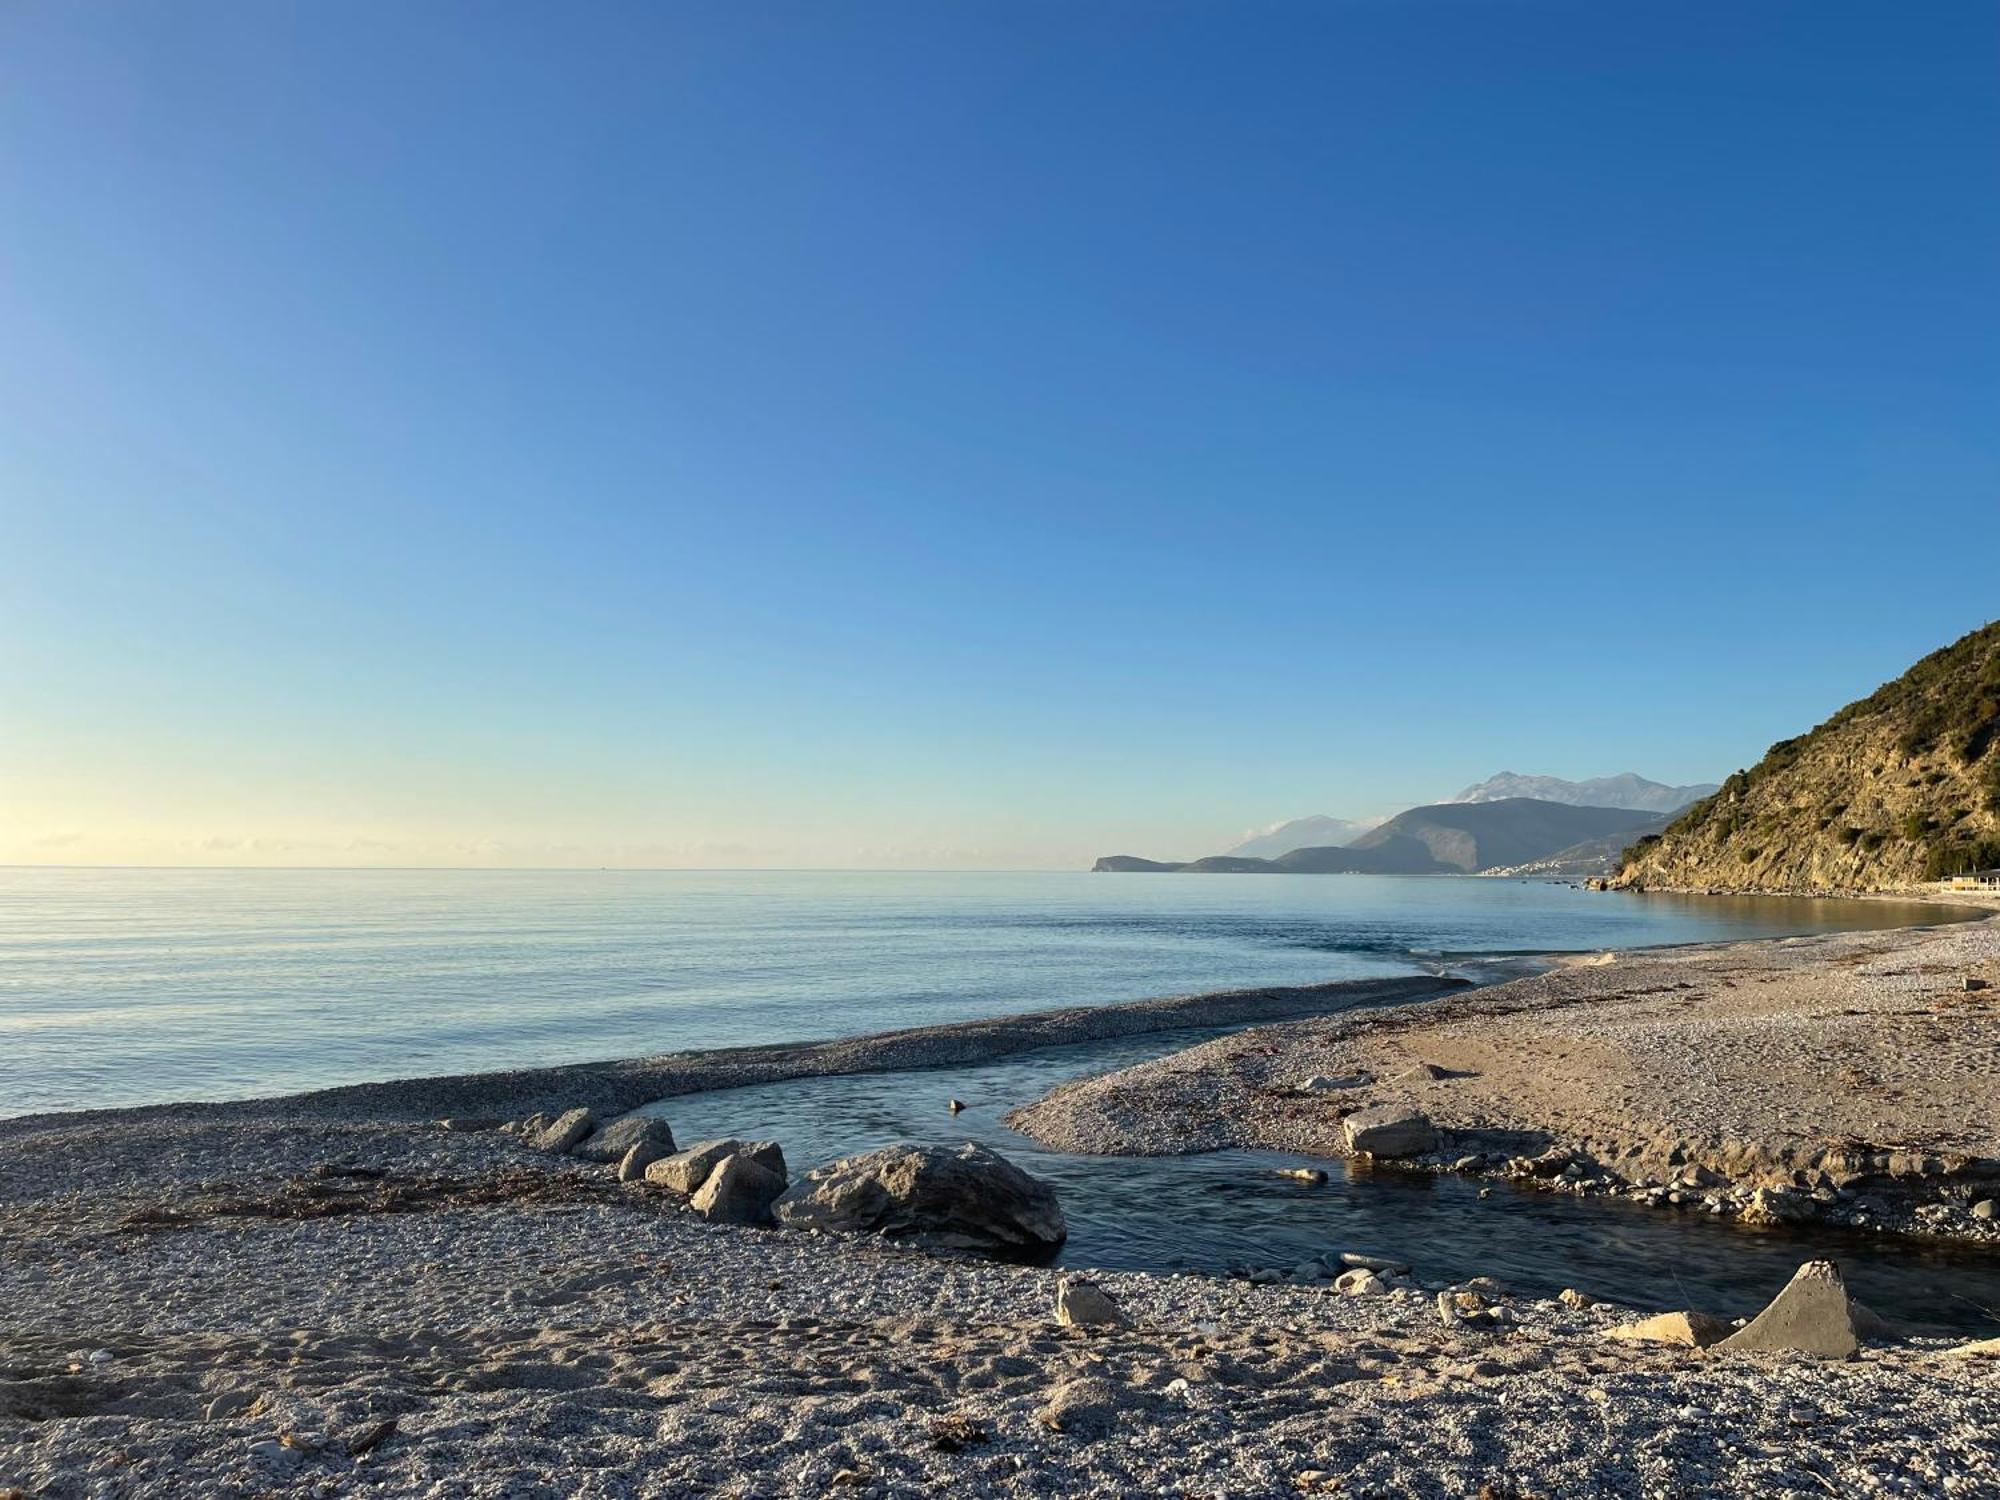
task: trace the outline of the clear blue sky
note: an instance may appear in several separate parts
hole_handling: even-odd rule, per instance
[[[1315,811],[1359,815],[1431,799],[1496,770],[1712,779],[2000,610],[2000,10],[1990,4],[1365,0],[1299,3],[291,4],[64,4],[0,8],[0,861],[1060,865],[1112,850],[1191,856],[1253,824]]]

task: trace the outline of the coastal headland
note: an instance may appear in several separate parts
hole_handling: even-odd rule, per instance
[[[1846,1303],[1835,1273],[1814,1268],[1738,1338],[1701,1308],[1624,1307],[1587,1287],[1545,1300],[1480,1279],[1449,1285],[1331,1238],[1319,1261],[1247,1280],[1217,1275],[1102,1273],[1089,1279],[834,1232],[712,1222],[682,1194],[569,1149],[592,1126],[547,1116],[588,1109],[599,1128],[630,1107],[676,1093],[850,1069],[941,1065],[1130,1028],[1239,1024],[1253,1028],[1028,1105],[1022,1128],[1093,1150],[1179,1151],[1241,1141],[1347,1156],[1350,1116],[1423,1114],[1437,1144],[1405,1155],[1393,1132],[1363,1137],[1410,1166],[1500,1171],[1566,1153],[1550,1185],[1673,1171],[1683,1212],[1743,1189],[1786,1203],[1881,1199],[1881,1227],[1982,1239],[1992,1224],[1972,1211],[2000,1149],[1992,1092],[2000,923],[1616,955],[1479,990],[1428,978],[1166,1001],[828,1043],[332,1090],[289,1098],[0,1121],[0,1491],[42,1497],[150,1495],[1155,1494],[1535,1495],[1989,1493],[2000,1487],[2000,1363],[1961,1340],[1902,1337]]]

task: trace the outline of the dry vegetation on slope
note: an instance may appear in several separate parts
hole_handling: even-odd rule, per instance
[[[1715,795],[1691,807],[1661,834],[1636,843],[1626,854],[1619,882],[1655,888],[1817,891],[1907,888],[1975,868],[2000,865],[2000,621],[1922,659],[1903,676],[1841,710],[1808,734],[1775,744],[1755,767],[1732,775]]]

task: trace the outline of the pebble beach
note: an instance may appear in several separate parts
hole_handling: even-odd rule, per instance
[[[1329,1243],[1319,1262],[1244,1278],[1123,1272],[1091,1277],[1116,1316],[1066,1323],[1056,1311],[1073,1274],[840,1233],[707,1222],[679,1195],[498,1126],[533,1112],[588,1107],[600,1119],[677,1091],[828,1068],[904,1066],[1047,1039],[1048,1028],[1147,1025],[1142,1007],[822,1045],[340,1090],[286,1100],[40,1116],[0,1123],[0,1494],[41,1497],[366,1494],[448,1497],[1126,1494],[1451,1496],[2000,1494],[2000,1360],[1956,1342],[1872,1328],[1840,1357],[1618,1339],[1610,1331],[1673,1308],[1620,1306],[1583,1287],[1557,1300],[1431,1277],[1420,1262],[1361,1270],[1370,1246]],[[1354,995],[1223,997],[1216,1008],[1254,1028],[1031,1106],[1029,1129],[1122,1130],[1104,1148],[1199,1149],[1209,1138],[1171,1135],[1189,1079],[1234,1139],[1272,1137],[1316,1111],[1337,1155],[1342,1105],[1290,1088],[1298,1075],[1372,1071],[1428,1028],[1491,1037],[1484,1078],[1518,1033],[1570,1036],[1569,1066],[1617,1032],[1657,965],[1725,995],[1768,967],[1817,992],[1840,977],[1834,1012],[1879,991],[1884,1012],[1993,961],[1994,923],[1624,957],[1475,991],[1409,981],[1323,1020],[1296,1016]],[[1605,1147],[1618,1133],[1569,1123],[1542,1097],[1494,1087],[1453,1106],[1407,1079],[1368,1103],[1419,1101],[1445,1131],[1495,1129]],[[1898,1121],[1936,1123],[1907,1149],[1978,1157],[1991,1127],[1976,1109],[1947,1114],[1914,1097]],[[1673,1116],[1674,1069],[1657,1064],[1640,1119],[1692,1144],[1755,1117]],[[1675,1012],[1637,1033],[1670,1058],[1674,1036],[1733,1034]],[[1165,1025],[1209,1019],[1187,998],[1162,1004]],[[1977,1064],[1978,1012],[1950,1055]],[[1727,1090],[1688,1097],[1690,1112],[1717,1109]]]

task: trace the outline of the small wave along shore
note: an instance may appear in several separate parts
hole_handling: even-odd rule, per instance
[[[1755,1122],[1757,1102],[1732,1071],[1788,1056],[1765,1092],[1806,1089],[1832,1129],[1870,1108],[1920,1157],[1991,1158],[1994,1127],[1969,1097],[1952,1117],[1941,1101],[1991,1062],[1990,989],[1964,988],[2000,963],[2000,927],[1990,923],[1615,957],[1479,990],[1430,977],[1202,996],[821,1043],[334,1089],[286,1099],[37,1116],[0,1124],[0,1483],[39,1496],[296,1493],[450,1496],[1147,1493],[1465,1495],[1984,1493],[2000,1486],[2000,1389],[1993,1361],[1948,1340],[1900,1337],[1839,1302],[1832,1355],[1732,1337],[1695,1319],[1641,1336],[1613,1332],[1670,1309],[1621,1307],[1585,1289],[1544,1301],[1476,1281],[1449,1284],[1334,1241],[1315,1262],[1238,1277],[1103,1272],[1093,1279],[1113,1315],[1081,1319],[1069,1274],[905,1247],[870,1236],[706,1222],[680,1195],[496,1121],[586,1108],[601,1122],[661,1096],[861,1068],[935,1066],[1144,1029],[1246,1024],[1224,1040],[1064,1091],[1029,1110],[1023,1125],[1116,1149],[1197,1149],[1215,1139],[1286,1140],[1316,1119],[1327,1154],[1344,1151],[1342,1090],[1296,1088],[1309,1075],[1370,1073],[1369,1107],[1418,1101],[1440,1130],[1540,1131],[1557,1144],[1628,1139],[1605,1124],[1626,1118],[1690,1144]],[[1878,1037],[1854,1067],[1902,1058],[1868,1102],[1822,1064]],[[1390,1065],[1406,1053],[1446,1076],[1403,1080]]]

